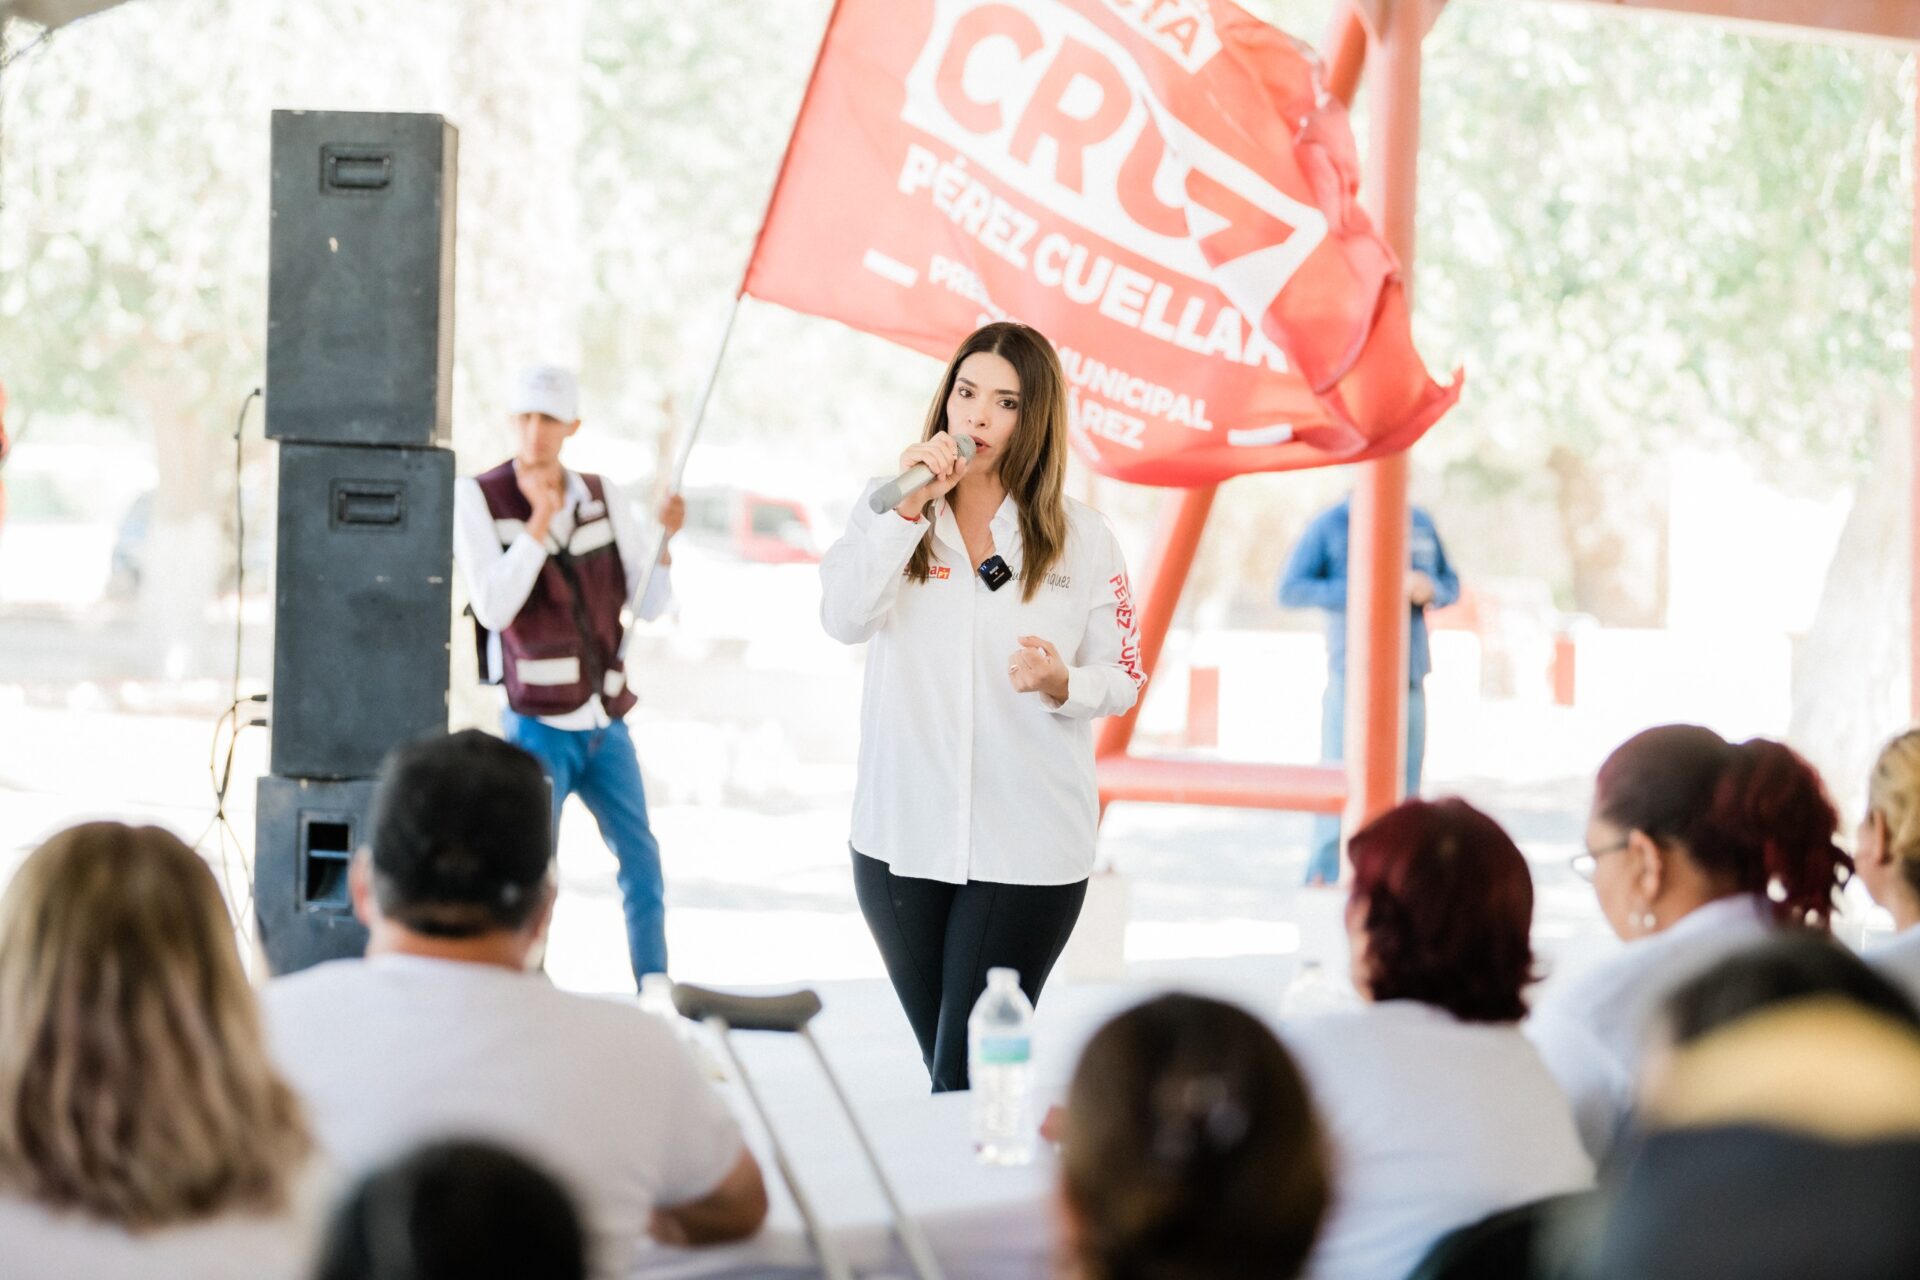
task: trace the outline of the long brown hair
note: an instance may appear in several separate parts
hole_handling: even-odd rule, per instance
[[[1011,322],[996,322],[971,333],[952,357],[929,409],[921,440],[947,430],[946,407],[963,361],[974,353],[985,352],[1004,357],[1015,369],[1019,379],[1019,418],[1000,461],[999,477],[1016,505],[1023,546],[1022,599],[1029,600],[1064,553],[1068,529],[1063,491],[1067,441],[1067,398],[1065,377],[1056,352],[1048,340],[1034,328]],[[906,569],[909,579],[920,584],[928,580],[932,561],[931,528],[915,549]]]
[[[1300,1273],[1327,1209],[1332,1191],[1328,1150],[1303,1077],[1275,1035],[1248,1012],[1217,1000],[1176,993],[1157,998],[1113,1018],[1088,1041],[1068,1089],[1060,1189],[1072,1219],[1070,1267],[1081,1280],[1144,1280],[1176,1276],[1188,1280],[1254,1276],[1285,1280]]]
[[[139,1231],[227,1213],[282,1211],[312,1144],[298,1101],[268,1061],[258,1010],[239,959],[219,889],[206,864],[177,838],[157,828],[96,821],[56,834],[27,858],[0,901],[0,1189],[58,1210],[76,1209]]]

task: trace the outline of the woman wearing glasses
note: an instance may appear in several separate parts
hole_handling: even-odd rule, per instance
[[[924,466],[932,479],[890,509],[870,510],[871,484],[821,565],[824,629],[843,644],[868,643],[851,842],[857,897],[917,1039],[935,1091],[967,1088],[967,1018],[991,967],[1016,968],[1027,996],[1035,1002],[1077,919],[1093,863],[1098,805],[1090,720],[1130,709],[1143,683],[1128,578],[1117,541],[1101,515],[1062,494],[1067,444],[1067,391],[1058,357],[1043,335],[1023,325],[997,322],[970,335],[950,360],[918,441],[900,455],[900,469]],[[974,445],[970,460],[954,442],[963,435]]]
[[[1779,926],[1827,929],[1836,891],[1851,872],[1851,860],[1833,841],[1839,819],[1814,769],[1784,744],[1758,738],[1736,745],[1699,726],[1669,725],[1643,731],[1616,749],[1600,769],[1585,837],[1586,851],[1573,859],[1574,869],[1592,883],[1603,914],[1626,946],[1544,1000],[1529,1020],[1528,1031],[1574,1105],[1583,1140],[1596,1158],[1605,1154],[1629,1117],[1643,1034],[1652,1011],[1680,984]]]

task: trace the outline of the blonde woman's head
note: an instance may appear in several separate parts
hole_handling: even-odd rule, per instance
[[[1911,729],[1892,739],[1881,751],[1870,774],[1866,813],[1856,837],[1856,870],[1877,902],[1892,909],[1903,900],[1920,907],[1920,729]]]
[[[0,899],[0,1190],[60,1210],[76,1210],[140,1231],[230,1212],[275,1212],[286,1205],[293,1178],[312,1147],[296,1098],[268,1062],[255,1000],[242,968],[220,891],[204,862],[175,836],[158,829],[98,821],[55,835],[27,858]]]

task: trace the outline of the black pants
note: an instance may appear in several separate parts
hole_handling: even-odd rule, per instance
[[[893,986],[919,1042],[935,1093],[968,1088],[968,1017],[985,984],[988,968],[1009,967],[1018,970],[1025,995],[1037,1005],[1043,985],[1065,946],[1082,907],[1088,882],[1034,887],[977,881],[961,885],[894,875],[887,864],[853,850],[854,882],[859,905],[880,950]]]

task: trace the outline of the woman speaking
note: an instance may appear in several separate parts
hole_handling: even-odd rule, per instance
[[[876,515],[863,494],[845,533],[824,556],[822,619],[828,634],[847,644],[869,641],[851,839],[856,895],[920,1046],[935,1092],[967,1088],[967,1019],[992,967],[1016,968],[1028,998],[1035,1002],[1079,915],[1094,857],[1098,804],[1090,720],[1130,709],[1142,685],[1130,588],[1118,542],[1101,515],[1062,494],[1067,444],[1067,393],[1059,359],[1044,336],[1024,325],[996,322],[968,336],[948,365],[918,442],[901,453],[900,468],[925,467],[932,480]],[[974,444],[971,459],[955,441],[963,436]]]

